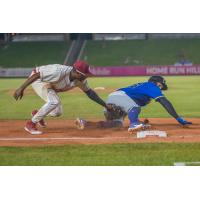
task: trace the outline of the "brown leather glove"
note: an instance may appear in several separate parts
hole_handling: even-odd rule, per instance
[[[118,119],[125,116],[126,114],[121,107],[114,104],[107,104],[107,105],[106,109],[107,107],[106,118],[107,120],[111,120]]]

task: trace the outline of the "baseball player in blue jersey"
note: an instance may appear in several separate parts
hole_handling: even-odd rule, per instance
[[[161,76],[151,76],[147,82],[138,83],[127,87],[121,88],[110,94],[109,95],[106,103],[114,106],[114,109],[112,111],[104,110],[104,114],[107,121],[95,122],[89,122],[83,119],[79,118],[76,119],[76,125],[78,129],[83,129],[86,127],[93,127],[93,126],[105,128],[122,127],[125,116],[128,116],[130,123],[128,130],[128,132],[133,132],[133,131],[145,128],[145,124],[139,121],[139,115],[141,111],[141,107],[146,106],[153,99],[161,104],[171,116],[177,120],[180,124],[185,125],[193,124],[185,120],[178,115],[170,101],[166,98],[162,92],[162,90],[167,90],[168,88],[165,79]]]

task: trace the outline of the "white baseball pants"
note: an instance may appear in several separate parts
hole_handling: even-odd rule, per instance
[[[33,116],[32,121],[32,122],[36,123],[38,122],[46,116],[57,117],[61,115],[62,115],[63,111],[62,105],[61,104],[60,99],[56,92],[52,89],[50,89],[48,88],[48,84],[40,81],[41,80],[38,80],[33,83],[32,82],[32,86],[37,95],[41,97],[46,103],[40,108],[35,116]]]

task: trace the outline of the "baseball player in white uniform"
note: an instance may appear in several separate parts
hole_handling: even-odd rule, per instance
[[[82,91],[86,93],[88,97],[99,104],[108,109],[113,109],[103,101],[88,85],[86,78],[91,74],[89,65],[84,61],[78,61],[75,62],[73,66],[67,66],[58,64],[54,64],[37,67],[38,68],[34,69],[29,77],[15,92],[13,96],[17,100],[22,98],[25,89],[31,84],[33,88],[37,95],[41,97],[46,103],[38,110],[33,110],[31,114],[32,114],[32,119],[26,122],[24,129],[28,132],[32,134],[42,134],[42,132],[37,129],[37,123],[42,127],[46,126],[44,119],[47,115],[49,116],[56,117],[62,115],[63,111],[60,99],[57,93],[60,92],[64,92],[72,89],[75,87],[79,87]]]

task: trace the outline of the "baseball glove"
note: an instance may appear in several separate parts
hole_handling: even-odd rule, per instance
[[[120,119],[121,117],[125,117],[126,115],[125,111],[123,111],[123,109],[121,107],[114,104],[106,104],[109,105],[110,109],[108,111],[108,108],[104,114],[106,119],[107,120],[111,120]]]

